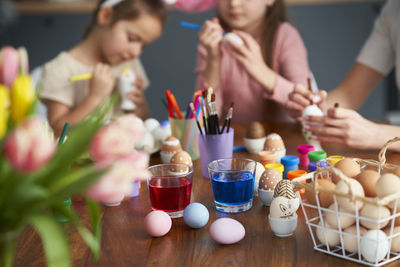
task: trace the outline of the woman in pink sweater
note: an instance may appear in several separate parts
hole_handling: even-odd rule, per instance
[[[288,95],[293,89],[296,83],[306,84],[310,74],[305,46],[297,30],[287,22],[286,9],[283,0],[217,0],[217,6],[219,19],[207,20],[199,33],[200,44],[198,49],[196,73],[197,77],[197,89],[211,87],[215,90],[219,115],[224,119],[231,102],[235,102],[233,121],[247,123],[253,121],[270,122],[291,120],[284,107],[288,99]],[[243,44],[227,41],[228,46],[222,44],[223,32],[234,32],[243,40]]]

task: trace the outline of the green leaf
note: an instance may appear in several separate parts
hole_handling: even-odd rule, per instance
[[[70,174],[58,179],[49,187],[49,191],[52,197],[58,198],[62,197],[63,198],[67,196],[71,196],[84,191],[100,177],[100,176],[106,172],[106,170],[98,170],[93,166],[85,168],[71,172]]]
[[[39,234],[42,240],[46,257],[48,267],[67,267],[71,266],[70,255],[67,240],[62,229],[58,223],[51,216],[45,215],[37,215],[31,217],[30,220],[33,226]]]
[[[86,199],[86,203],[89,211],[91,223],[92,230],[95,235],[99,240],[101,236],[101,232],[100,213],[100,209],[99,204],[89,199]]]

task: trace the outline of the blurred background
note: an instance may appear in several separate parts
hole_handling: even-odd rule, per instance
[[[292,24],[297,27],[307,47],[310,66],[316,78],[319,88],[329,90],[335,87],[342,81],[354,62],[364,42],[371,32],[374,21],[385,1],[381,0],[288,0],[287,4]],[[61,51],[69,49],[80,41],[83,33],[90,20],[91,11],[94,7],[96,1],[54,1],[48,2],[31,0],[24,2],[20,1],[10,2],[0,0],[0,45],[25,46],[28,50],[31,69],[41,65],[53,58]],[[215,15],[215,11],[211,11],[194,14],[189,14],[175,10],[171,10],[163,36],[144,50],[141,59],[151,82],[151,86],[146,92],[152,115],[159,120],[167,119],[167,113],[161,101],[165,89],[170,89],[175,95],[183,110],[194,92],[195,77],[194,72],[196,53],[196,47],[198,40],[196,32],[179,27],[179,22],[183,20],[199,24]],[[371,119],[390,119],[396,123],[399,99],[394,79],[393,74],[379,84],[360,110],[361,114]]]

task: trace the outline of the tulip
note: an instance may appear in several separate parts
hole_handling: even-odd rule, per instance
[[[12,87],[11,94],[11,118],[14,123],[19,123],[25,118],[26,118],[31,107],[34,102],[35,98],[35,92],[32,79],[27,73],[23,75],[18,75],[15,80]]]
[[[130,131],[134,144],[141,139],[144,135],[146,131],[142,120],[136,116],[132,114],[127,114],[129,115],[124,115],[119,117],[115,122],[118,125]]]
[[[8,109],[10,104],[9,95],[9,91],[7,87],[2,85],[0,85],[0,140],[5,136],[7,129],[7,125]]]
[[[149,157],[145,152],[133,151],[128,155],[111,164],[98,164],[98,168],[110,167],[110,169],[94,184],[89,188],[88,193],[89,196],[96,201],[108,204],[119,204],[125,195],[131,194],[132,184],[135,180],[141,180],[146,179],[149,175],[148,171],[146,170],[148,165]]]
[[[48,136],[50,136],[46,131],[45,122],[40,117],[31,117],[22,122],[17,128],[10,133],[5,142],[4,150],[6,157],[14,169],[27,173],[37,170],[47,163],[55,152],[56,148],[56,143]]]

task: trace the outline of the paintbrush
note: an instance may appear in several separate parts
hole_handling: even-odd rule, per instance
[[[221,135],[223,133],[228,122],[229,118],[232,118],[232,114],[233,110],[234,102],[232,102],[229,109],[225,120],[222,128],[220,132]]]
[[[200,123],[199,122],[197,116],[194,116],[199,130],[201,134],[202,136],[203,134]],[[190,110],[191,109],[193,114],[196,114],[194,107],[194,105],[192,101],[189,105],[190,106]]]

